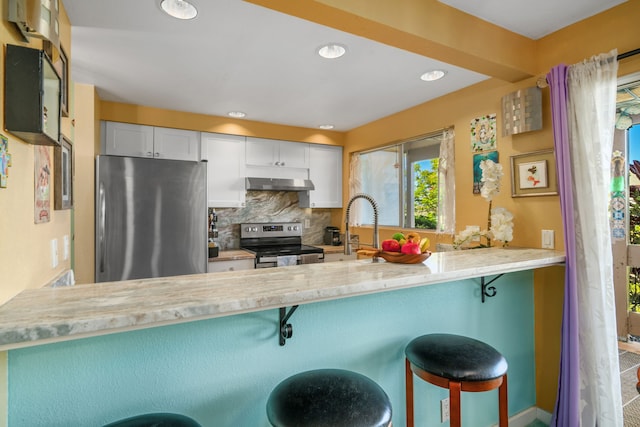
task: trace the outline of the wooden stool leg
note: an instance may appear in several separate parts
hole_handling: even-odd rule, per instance
[[[450,427],[461,427],[461,382],[449,382],[450,396]]]
[[[405,359],[405,387],[406,397],[405,395],[406,403],[406,423],[407,427],[414,427],[414,407],[413,384],[413,373],[411,369],[410,363],[408,359]]]
[[[507,381],[507,373],[503,377],[503,381],[499,388],[499,427],[508,427],[508,404]]]

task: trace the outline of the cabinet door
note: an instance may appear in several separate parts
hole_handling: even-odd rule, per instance
[[[265,139],[248,137],[246,140],[246,164],[252,166],[279,166],[279,156],[278,154],[280,141]]]
[[[153,145],[153,127],[149,126],[114,122],[106,122],[105,154],[114,155],[140,157],[153,157],[154,150]]]
[[[342,147],[310,144],[310,157],[309,176],[315,187],[314,190],[299,193],[299,203],[300,207],[316,208],[338,208],[342,207]]]
[[[244,207],[246,195],[245,184],[245,137],[221,134],[203,133],[201,137],[202,143],[202,158],[208,161],[208,207]]]
[[[158,158],[180,160],[199,161],[199,145],[198,132],[194,131],[168,128],[154,127],[154,157]]]
[[[247,160],[246,165],[251,166],[285,167],[289,168],[303,168],[305,169],[309,167],[309,144],[276,140],[257,138],[247,138],[246,156]]]
[[[281,141],[279,145],[279,166],[294,168],[309,168],[309,144],[303,143]]]
[[[255,268],[255,263],[253,259],[249,259],[245,260],[238,260],[220,261],[208,262],[208,272],[211,273],[215,272],[234,271],[238,271],[251,270]]]

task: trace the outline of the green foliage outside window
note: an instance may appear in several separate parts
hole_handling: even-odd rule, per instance
[[[414,164],[415,181],[414,202],[414,216],[415,222],[414,227],[420,229],[437,229],[438,193],[438,159],[430,159],[430,168],[422,169],[419,163]]]

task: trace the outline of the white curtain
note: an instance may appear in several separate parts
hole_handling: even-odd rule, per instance
[[[609,194],[611,175],[610,170],[616,107],[617,69],[616,50],[606,54],[596,56],[587,61],[571,66],[568,73],[568,113],[570,148],[573,179],[579,331],[581,426],[623,426],[613,279],[613,265],[608,213]]]
[[[353,153],[350,160],[349,189],[349,201],[354,196],[362,192],[362,184],[361,180],[362,176],[360,158],[360,153]],[[359,203],[355,203],[351,205],[350,211],[349,226],[360,226],[359,220],[361,217]]]
[[[438,174],[438,228],[438,232],[452,235],[455,234],[455,164],[454,147],[455,133],[453,129],[445,129],[443,133],[443,138],[440,147]]]

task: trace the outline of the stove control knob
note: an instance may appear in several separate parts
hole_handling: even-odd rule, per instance
[[[298,226],[293,226],[293,230],[296,231],[298,230]]]
[[[258,230],[258,228],[256,227],[251,227],[251,231],[253,232],[257,232]]]

